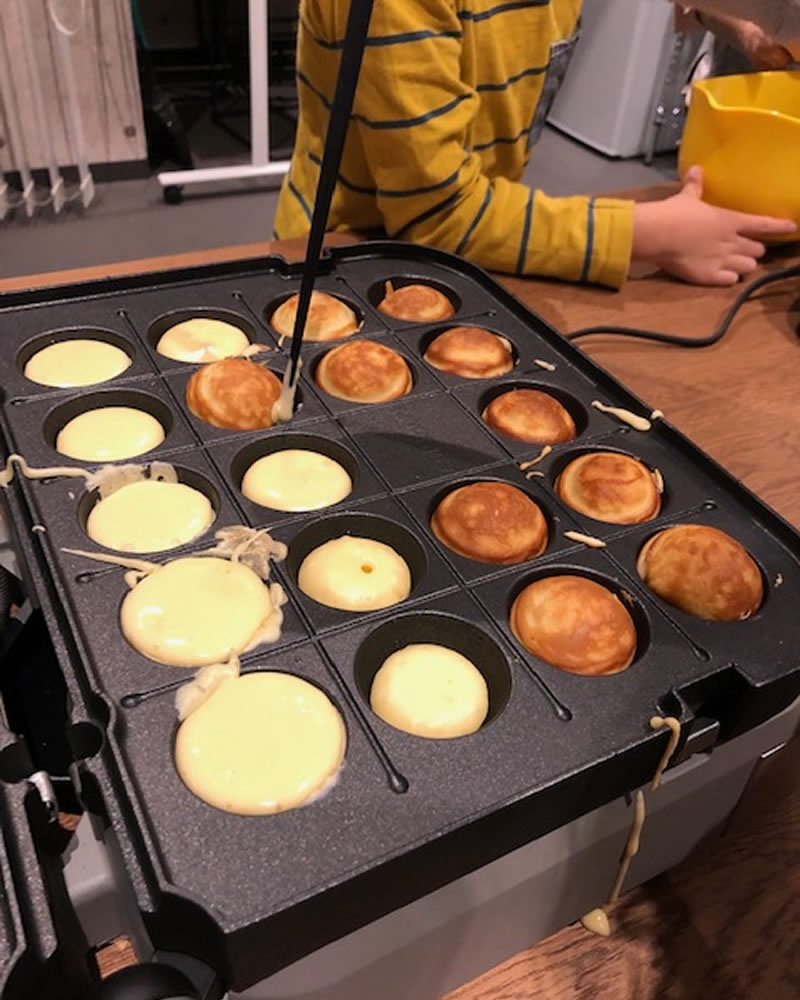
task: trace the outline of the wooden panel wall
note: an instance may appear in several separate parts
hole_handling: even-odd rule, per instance
[[[140,161],[146,158],[146,151],[132,21],[129,0],[49,0],[61,23],[70,31],[80,24],[80,30],[70,40],[89,163]],[[75,156],[70,138],[64,86],[59,74],[56,50],[56,29],[48,15],[48,0],[23,0],[29,7],[35,41],[36,66],[43,91],[47,118],[59,165],[74,164]],[[23,51],[17,0],[0,0],[0,56],[10,67],[14,93],[22,113],[24,142],[30,164],[34,167],[44,166],[43,152],[31,98],[30,70]],[[10,95],[0,94],[0,170],[15,169],[19,152],[11,148],[4,107]]]

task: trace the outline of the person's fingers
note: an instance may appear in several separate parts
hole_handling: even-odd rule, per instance
[[[787,235],[797,232],[797,225],[794,221],[787,219],[781,219],[768,216],[760,216],[743,213],[735,213],[737,217],[737,230],[740,235],[758,236],[763,235]]]
[[[751,257],[743,255],[733,255],[726,260],[725,265],[725,270],[731,270],[742,276],[751,274],[757,267],[757,261]]]
[[[772,44],[758,49],[758,51],[751,57],[756,69],[773,70],[783,69],[790,65],[793,61],[792,54],[785,47],[776,44]]]
[[[766,248],[764,244],[760,242],[744,236],[739,236],[734,249],[737,254],[745,255],[757,259],[763,257],[766,252]]]
[[[702,199],[703,189],[703,174],[702,169],[699,165],[694,165],[689,168],[684,178],[681,192],[689,194],[699,200]]]
[[[685,281],[695,284],[710,286],[726,286],[736,284],[740,278],[738,272],[730,267],[726,261],[724,265],[709,262],[682,267],[674,272]]]

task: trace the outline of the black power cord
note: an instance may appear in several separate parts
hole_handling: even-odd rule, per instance
[[[566,339],[572,341],[582,337],[601,334],[626,336],[633,338],[684,347],[697,348],[708,347],[722,339],[741,308],[757,291],[770,284],[800,276],[800,265],[793,265],[760,277],[742,289],[716,329],[706,337],[694,338],[662,332],[615,326],[598,326],[583,328],[566,335]]]

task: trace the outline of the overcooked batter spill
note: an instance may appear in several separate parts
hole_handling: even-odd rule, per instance
[[[547,457],[553,450],[551,445],[544,445],[539,454],[531,459],[523,462],[519,465],[519,469],[524,472]]]
[[[622,422],[627,424],[637,431],[644,432],[649,431],[652,425],[651,421],[628,410],[620,407],[610,406],[597,400],[592,400],[592,407],[604,413],[614,416]]]
[[[601,539],[576,531],[564,531],[564,537],[577,542],[582,543],[591,548],[602,548],[606,547],[606,543]]]

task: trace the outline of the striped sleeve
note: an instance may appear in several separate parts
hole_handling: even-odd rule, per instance
[[[595,282],[619,287],[627,275],[632,246],[633,204],[608,199],[554,198],[503,178],[490,179],[483,173],[480,157],[470,146],[471,125],[479,105],[479,94],[463,82],[460,71],[460,20],[449,0],[389,0],[375,7],[370,38],[391,39],[391,43],[367,45],[354,110],[357,140],[374,182],[379,212],[389,236],[439,247],[461,255],[491,270]]]

